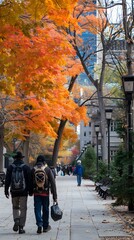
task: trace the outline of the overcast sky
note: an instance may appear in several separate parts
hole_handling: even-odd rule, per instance
[[[120,22],[122,18],[122,6],[118,5],[116,6],[115,6],[111,8],[110,7],[108,11],[109,17],[110,22],[115,23]],[[127,8],[128,14],[129,14],[132,8],[132,4],[133,0],[126,0],[127,4]],[[115,4],[113,3],[122,3],[122,0],[115,0],[111,1],[113,0],[108,0],[110,6],[110,2],[112,2],[111,6]]]

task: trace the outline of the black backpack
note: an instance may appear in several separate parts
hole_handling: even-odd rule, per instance
[[[26,164],[22,163],[24,164],[18,165],[12,164],[13,170],[12,168],[11,183],[11,192],[14,193],[21,193],[25,190],[26,186],[24,174],[23,170],[23,166]]]

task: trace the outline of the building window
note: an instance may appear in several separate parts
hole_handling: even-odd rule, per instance
[[[91,122],[89,122],[89,127],[91,127]]]
[[[125,40],[116,40],[112,41],[110,48],[112,50],[121,50],[119,51],[123,50],[126,50],[126,44]]]
[[[110,128],[111,132],[116,131],[117,127],[117,121],[111,121],[111,123]]]
[[[89,131],[89,135],[91,135],[91,131]]]
[[[112,161],[117,153],[117,150],[111,150],[110,153],[110,157],[111,161]]]
[[[84,132],[84,136],[86,136],[86,132]]]

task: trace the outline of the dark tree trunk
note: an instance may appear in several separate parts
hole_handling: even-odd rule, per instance
[[[128,207],[128,211],[133,212],[134,210],[134,202],[132,198],[130,199],[129,200]]]
[[[59,149],[62,137],[63,132],[66,124],[67,120],[61,120],[60,123],[58,130],[57,137],[57,139],[55,140],[53,152],[52,161],[53,166],[55,166],[57,161]]]
[[[29,155],[28,157],[29,147],[30,138],[31,137],[27,136],[26,135],[25,140],[23,143],[23,153],[25,157],[24,158],[25,163],[28,165],[29,163]]]
[[[1,120],[0,122],[0,171],[3,171],[3,155],[4,141],[4,126]]]

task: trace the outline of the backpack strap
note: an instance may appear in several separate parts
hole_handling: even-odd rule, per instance
[[[19,164],[21,165],[17,165],[13,163],[10,165],[13,167],[21,167],[25,166],[25,163]]]
[[[46,169],[47,165],[46,163],[44,166],[44,171]]]
[[[43,168],[44,171],[47,166],[47,164],[43,165],[45,164],[41,164],[39,165],[35,165],[34,168],[35,170],[40,167]]]
[[[11,165],[14,169],[16,166],[13,162]]]

